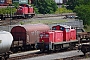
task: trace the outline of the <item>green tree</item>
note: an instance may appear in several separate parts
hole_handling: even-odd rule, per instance
[[[16,8],[20,7],[19,6],[19,3],[18,2],[14,2],[12,5]]]
[[[71,10],[69,10],[65,8],[58,8],[56,12],[54,13],[57,14],[68,13],[73,13],[73,11]]]
[[[90,0],[68,0],[67,5],[67,7],[65,8],[69,9],[74,10],[76,6],[83,5],[90,5]]]
[[[42,14],[49,14],[53,13],[57,10],[57,6],[55,2],[52,0],[35,0],[34,5],[34,7],[35,5],[37,9],[38,7],[38,12]]]
[[[89,18],[90,14],[90,0],[69,0],[67,4],[68,4],[67,8],[70,9],[71,9],[75,12],[76,12],[77,15],[80,20],[83,20],[85,26],[86,25],[90,25],[90,16]]]
[[[65,8],[73,10],[77,4],[77,0],[68,0],[67,5],[67,7]]]
[[[12,14],[14,14],[16,12],[16,8],[12,8],[8,6],[9,7],[0,9],[0,14],[11,14],[11,10],[12,10]]]
[[[81,6],[76,6],[74,10],[75,11],[77,15],[80,20],[83,20],[85,26],[86,25],[90,25],[90,5],[79,5]]]

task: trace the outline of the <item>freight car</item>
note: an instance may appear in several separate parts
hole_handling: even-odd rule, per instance
[[[4,60],[8,58],[9,58],[9,53],[10,55],[9,51],[13,40],[13,37],[10,32],[2,31],[0,31],[0,60]]]
[[[38,43],[39,39],[39,33],[42,32],[50,30],[49,26],[44,24],[27,24],[29,25],[24,25],[16,26],[11,29],[11,34],[12,34],[14,39],[11,47],[11,51],[14,52],[22,51],[26,50],[35,49],[35,45],[37,41]]]
[[[9,6],[7,5],[12,4],[12,0],[0,0],[0,6]]]
[[[87,52],[90,52],[90,32],[82,32],[84,33],[80,33],[78,34],[80,38],[80,43],[78,47],[79,51],[80,49],[84,54],[85,56]],[[84,42],[83,44],[82,40],[86,40],[88,41],[84,41]]]
[[[38,48],[36,49],[40,49],[42,51],[47,51],[54,50],[58,50],[68,48],[73,49],[76,45],[78,42],[78,40],[76,38],[76,30],[75,29],[71,29],[71,27],[66,25],[61,26],[59,25],[55,26],[52,27],[53,30],[46,32],[40,33],[40,38],[39,42],[38,42],[36,47]]]

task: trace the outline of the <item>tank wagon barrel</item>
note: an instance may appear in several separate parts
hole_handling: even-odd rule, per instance
[[[3,56],[5,59],[9,58],[9,53],[10,49],[13,39],[13,37],[10,32],[2,31],[0,31],[0,60],[2,60]]]
[[[50,30],[49,26],[44,24],[27,24],[29,25],[24,25],[16,26],[11,29],[11,34],[13,35],[14,39],[12,44],[11,51],[16,52],[20,50],[22,51],[25,50],[29,50],[33,48],[35,49],[35,43],[39,41],[39,33],[42,32]]]

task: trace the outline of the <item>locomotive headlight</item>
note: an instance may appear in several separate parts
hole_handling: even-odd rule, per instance
[[[43,34],[40,34],[40,37],[43,37]]]
[[[48,33],[47,35],[46,33],[46,37],[49,37]]]
[[[40,34],[40,37],[44,36],[42,35],[44,34]]]

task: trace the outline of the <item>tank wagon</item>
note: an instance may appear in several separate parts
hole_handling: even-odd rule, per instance
[[[0,60],[9,58],[9,52],[13,39],[13,37],[10,32],[2,31],[0,31]]]
[[[29,50],[33,48],[35,48],[35,43],[39,41],[39,33],[42,32],[50,30],[49,26],[44,24],[27,24],[29,25],[24,25],[16,26],[11,29],[11,34],[12,34],[14,39],[12,44],[11,49],[12,52],[16,52],[21,50],[21,51],[25,50]]]
[[[78,45],[78,40],[76,38],[76,30],[75,29],[71,29],[71,27],[66,25],[61,25],[63,26],[57,25],[58,26],[54,26],[51,28],[53,29],[47,32],[40,33],[39,37],[40,35],[40,37],[39,41],[36,46],[38,50],[39,49],[42,51],[47,51],[54,50],[58,50],[68,48],[73,49],[76,45],[77,43]]]

